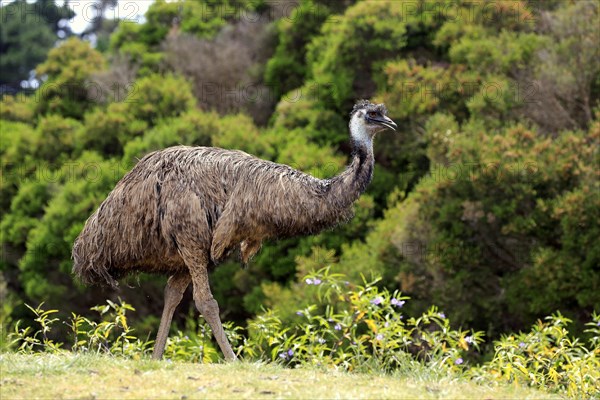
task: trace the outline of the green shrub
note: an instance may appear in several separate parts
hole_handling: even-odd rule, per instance
[[[77,138],[81,136],[82,124],[77,120],[70,118],[65,118],[59,115],[49,114],[39,119],[34,137],[34,149],[29,149],[35,159],[52,165],[58,165],[63,162],[76,158],[75,150]]]
[[[170,146],[181,145],[192,145],[207,146],[212,144],[212,136],[218,132],[219,119],[215,113],[204,113],[198,110],[190,110],[178,117],[162,119],[156,126],[142,134],[132,138],[124,138],[122,142],[124,147],[124,155],[123,159],[126,165],[133,164],[136,160],[153,151],[159,150]]]
[[[276,312],[269,311],[251,320],[248,327],[249,336],[241,350],[247,357],[277,361],[292,365],[316,365],[336,367],[351,371],[375,372],[390,371],[407,367],[407,362],[422,362],[428,365],[446,368],[450,371],[462,369],[469,350],[477,351],[482,333],[450,329],[449,320],[434,306],[418,318],[408,318],[401,310],[408,299],[397,292],[391,293],[386,290],[379,290],[374,282],[366,282],[359,287],[347,281],[344,275],[331,273],[327,268],[316,273],[310,274],[299,284],[307,286],[304,290],[316,293],[317,303],[296,312],[298,318],[289,325],[283,325]]]
[[[273,129],[280,135],[301,136],[305,139],[315,143],[320,146],[338,146],[348,140],[347,123],[338,113],[322,107],[318,100],[320,93],[318,88],[306,85],[285,94],[284,98],[277,104],[273,119]],[[296,131],[291,133],[288,131]]]
[[[180,77],[169,74],[164,76],[159,74],[153,74],[140,79],[135,82],[134,91],[128,97],[127,105],[128,117],[142,120],[152,125],[156,125],[162,118],[176,117],[188,111],[192,110],[195,106],[195,101],[189,83]]]
[[[89,43],[75,38],[70,38],[48,52],[48,59],[36,68],[36,73],[40,76],[46,76],[47,80],[37,91],[38,101],[36,105],[36,113],[41,114],[51,113],[73,118],[80,119],[87,110],[94,104],[88,97],[88,91],[90,87],[87,81],[93,73],[103,69],[105,61],[101,53],[91,47]]]
[[[417,302],[425,298],[444,308],[456,323],[467,323],[494,336],[503,331],[518,329],[555,310],[560,310],[570,317],[581,314],[578,310],[593,311],[600,301],[597,294],[598,276],[597,271],[599,226],[598,179],[594,167],[597,163],[598,123],[594,122],[588,132],[565,132],[554,139],[521,126],[490,132],[477,123],[458,125],[453,119],[437,113],[425,124],[430,141],[429,154],[433,162],[429,174],[405,198],[400,190],[381,220],[375,222],[364,243],[356,242],[347,246],[333,269],[356,277],[360,271],[368,271],[384,277],[387,288],[399,288]],[[579,322],[574,331],[582,330]]]
[[[132,118],[128,104],[124,102],[109,103],[106,107],[99,106],[84,115],[84,128],[77,142],[78,149],[82,151],[85,149],[93,149],[106,156],[117,156],[123,154],[123,148],[130,142],[143,135],[148,129],[149,121]]]
[[[271,89],[277,100],[284,94],[293,89],[301,87],[307,75],[306,56],[308,43],[319,31],[323,23],[325,23],[331,12],[327,5],[322,5],[311,0],[302,0],[298,6],[294,9],[289,17],[281,19],[277,22],[278,42],[274,55],[269,60],[265,69],[265,82]]]
[[[0,119],[8,121],[19,121],[29,123],[31,123],[34,117],[35,97],[31,96],[21,95],[14,96],[8,95],[4,95],[0,100]]]
[[[545,318],[545,322],[538,321],[529,332],[505,335],[499,340],[494,342],[495,352],[493,359],[479,368],[472,369],[469,373],[477,382],[514,382],[565,394],[571,398],[598,398],[600,391],[600,315],[594,314],[593,321],[586,324],[590,335],[587,345],[581,340],[570,337],[567,327],[572,321],[558,313]]]
[[[348,109],[356,98],[372,95],[373,80],[378,78],[376,65],[379,61],[394,57],[406,44],[406,25],[402,23],[401,3],[397,2],[386,3],[374,1],[358,3],[348,8],[342,17],[337,17],[335,23],[324,24],[320,35],[314,38],[308,47],[307,60],[310,67],[310,79],[318,86],[324,90],[320,101],[339,111]]]
[[[36,169],[38,163],[30,153],[34,147],[36,134],[33,126],[26,123],[1,119],[0,122],[0,155],[2,158],[1,170],[0,189],[2,196],[0,196],[1,213],[3,216],[10,206],[12,198],[17,192],[20,184],[29,177]]]
[[[105,197],[125,171],[117,161],[104,160],[94,152],[86,152],[78,159],[62,165],[59,169],[45,170],[38,182],[32,184],[36,191],[44,190],[37,185],[46,186],[49,196],[44,206],[44,214],[40,219],[38,207],[32,208],[33,213],[27,217],[38,218],[37,223],[29,224],[26,242],[26,252],[19,261],[20,281],[27,297],[37,301],[54,296],[53,301],[65,301],[78,293],[73,290],[73,283],[69,280],[65,281],[63,277],[69,275],[73,266],[70,257],[72,244],[87,219]],[[3,229],[10,229],[9,225],[3,224]],[[13,212],[23,212],[18,207]],[[11,218],[10,215],[3,218]]]

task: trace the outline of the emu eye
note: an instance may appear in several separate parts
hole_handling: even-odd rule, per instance
[[[370,111],[367,113],[369,117],[374,118],[378,115],[377,114],[375,111]]]

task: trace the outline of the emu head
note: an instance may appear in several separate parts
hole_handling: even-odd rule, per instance
[[[367,100],[360,100],[355,104],[351,113],[350,128],[350,132],[353,140],[360,143],[372,141],[377,133],[386,129],[396,130],[397,126],[387,115],[387,110],[384,104],[374,104]]]

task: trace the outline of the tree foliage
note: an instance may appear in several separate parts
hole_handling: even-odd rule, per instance
[[[68,117],[81,118],[86,110],[92,106],[88,93],[91,74],[102,69],[105,61],[102,55],[87,43],[75,38],[70,38],[57,47],[49,51],[47,60],[36,68],[37,75],[46,77],[46,81],[36,93],[38,95],[37,114],[57,113]]]
[[[29,79],[31,71],[46,58],[47,51],[52,48],[59,36],[64,37],[71,33],[65,24],[58,23],[74,17],[74,13],[67,5],[57,6],[53,0],[38,0],[34,2],[23,0],[17,0],[13,2],[3,2],[0,6],[0,64],[0,85],[6,85],[3,91],[17,92],[21,90],[21,81]]]

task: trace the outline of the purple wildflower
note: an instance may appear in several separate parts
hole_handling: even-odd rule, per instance
[[[348,281],[344,281],[344,285],[347,286],[351,283]]]
[[[466,336],[465,339],[466,342],[470,344],[474,343],[474,339],[473,336]]]
[[[339,323],[335,325],[334,328],[334,329],[339,331],[340,330],[342,329],[341,325]]]
[[[313,280],[313,284],[316,285],[320,285],[318,284],[322,283],[322,280],[318,279],[320,278],[316,278]]]
[[[519,345],[520,348],[523,348],[527,345],[523,342],[520,342]]]
[[[303,316],[304,315],[302,311],[298,311],[297,310],[296,315],[301,316]]]
[[[322,344],[326,343],[326,340],[322,338],[318,338],[318,343]]]
[[[295,352],[291,349],[287,349],[289,350],[279,353],[278,357],[282,359],[287,360],[291,359],[294,353]]]
[[[405,304],[405,301],[396,299],[397,298],[392,298],[391,300],[391,304],[400,308]]]
[[[463,359],[461,358],[459,358],[455,360],[455,364],[458,365],[462,364],[463,363]]]
[[[307,285],[311,285],[313,284],[313,280],[310,278],[306,278],[305,281]]]
[[[383,298],[381,297],[377,297],[369,302],[372,304],[377,305],[384,303],[383,302]]]
[[[384,335],[382,334],[377,334],[376,336],[376,340],[380,341],[384,339]]]
[[[439,313],[439,317],[441,317],[443,319],[447,318],[446,317],[444,313],[442,312]]]
[[[597,324],[597,326],[600,326],[600,321],[598,321]]]

